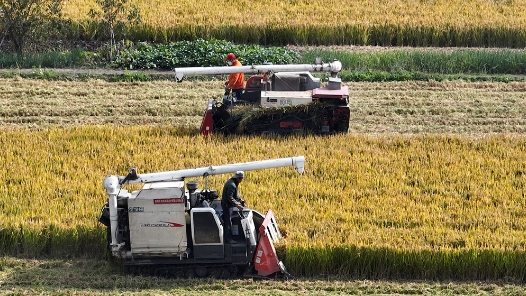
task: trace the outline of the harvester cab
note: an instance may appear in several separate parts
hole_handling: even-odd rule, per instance
[[[303,173],[305,160],[303,156],[293,157],[164,172],[139,174],[133,169],[125,176],[109,176],[105,178],[104,183],[108,198],[103,208],[99,221],[106,226],[109,251],[113,257],[120,259],[125,266],[136,272],[164,276],[187,277],[199,277],[212,276],[222,278],[232,277],[243,272],[244,276],[255,277],[265,277],[282,275],[290,277],[283,264],[278,258],[273,244],[282,238],[272,209],[264,215],[255,210],[244,207],[241,212],[234,208],[232,218],[232,235],[237,243],[227,243],[224,239],[223,233],[222,210],[218,192],[207,187],[207,176],[235,172],[239,170],[246,171],[290,166],[294,166],[299,173]],[[197,181],[185,182],[185,178],[205,177],[205,188],[200,191]],[[144,184],[140,190],[129,192],[121,187],[128,184]]]
[[[337,60],[324,64],[319,57],[313,64],[274,65],[270,64],[232,67],[201,67],[175,68],[176,80],[181,81],[186,75],[216,75],[236,73],[244,73],[255,74],[247,80],[245,88],[240,98],[233,98],[226,93],[221,99],[209,99],[199,132],[205,135],[214,133],[237,134],[263,134],[267,133],[282,134],[298,133],[329,134],[348,132],[349,125],[350,111],[348,104],[349,91],[347,86],[343,85],[338,75],[342,68],[341,62]],[[326,85],[322,87],[321,79],[313,76],[310,72],[331,72]],[[238,110],[231,108],[242,105]]]

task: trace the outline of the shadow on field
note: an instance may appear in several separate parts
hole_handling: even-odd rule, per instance
[[[102,259],[43,260],[2,257],[0,261],[0,285],[4,291],[18,292],[23,291],[42,295],[66,294],[85,295],[98,295],[102,294],[123,295],[123,293],[157,295],[161,294],[184,295],[240,295],[252,294],[279,295],[311,294],[324,295],[366,295],[390,294],[403,295],[420,295],[424,294],[441,295],[466,295],[470,294],[521,295],[525,285],[504,279],[497,281],[464,281],[460,282],[448,281],[396,280],[375,280],[353,279],[341,277],[308,277],[289,280],[267,280],[245,279],[218,280],[209,278],[199,279],[177,279],[127,275],[117,264]]]
[[[526,256],[521,252],[500,252],[487,250],[442,252],[434,251],[412,251],[404,252],[387,249],[340,247],[330,249],[302,248],[288,248],[283,258],[288,269],[297,279],[320,279],[394,281],[425,281],[502,282],[522,285],[526,274]],[[126,273],[120,262],[107,256],[65,259],[31,259],[19,257],[0,257],[0,278],[4,278],[4,284],[9,286],[32,287],[43,287],[83,289],[114,289],[118,288],[141,289],[164,289],[175,285],[184,286],[188,284],[188,279],[161,278],[145,275],[136,276]],[[277,253],[283,253],[282,249]]]
[[[205,279],[201,281],[184,279],[175,279],[128,275],[114,262],[107,261],[103,258],[97,259],[75,259],[71,260],[31,259],[18,259],[10,257],[2,259],[0,273],[3,280],[2,286],[9,289],[34,289],[47,291],[58,290],[112,290],[116,289],[137,290],[147,289],[168,290],[177,287],[188,287],[188,289],[194,289],[200,286],[210,286],[210,282]]]
[[[281,245],[276,248],[278,255],[292,275],[302,277],[330,277],[334,276],[350,279],[391,280],[468,280],[479,281],[508,280],[518,282],[526,281],[526,257],[524,251],[505,251],[485,249],[475,250],[468,250],[461,247],[447,250],[400,250],[393,248],[360,247],[352,246],[287,246]],[[6,228],[0,229],[1,254],[21,259],[2,262],[0,267],[11,266],[18,269],[18,262],[23,262],[22,272],[13,274],[15,282],[24,281],[25,275],[30,276],[26,283],[33,283],[35,277],[42,281],[47,280],[61,284],[72,284],[80,275],[79,284],[85,285],[80,278],[93,277],[89,285],[99,285],[97,279],[102,274],[109,276],[124,273],[121,265],[109,259],[106,249],[106,233],[99,228],[81,227],[64,229],[51,225],[38,231],[19,228],[14,229]],[[103,280],[99,286],[104,287],[109,284]],[[34,260],[27,260],[27,258],[39,258]],[[45,258],[52,260],[40,261]]]

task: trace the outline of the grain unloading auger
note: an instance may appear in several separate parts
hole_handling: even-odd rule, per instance
[[[331,134],[348,132],[349,126],[350,110],[348,104],[348,87],[342,84],[338,74],[342,68],[341,62],[337,60],[325,64],[318,57],[314,64],[264,65],[238,66],[234,67],[199,67],[179,68],[175,69],[176,80],[181,81],[186,75],[215,75],[237,73],[255,74],[248,79],[242,95],[238,98],[225,95],[222,100],[209,99],[200,130],[202,134],[222,133],[229,134],[263,134],[267,133],[276,134]],[[310,72],[330,72],[331,75],[326,86],[321,88],[321,79],[312,76]],[[237,105],[245,105],[244,107],[232,108]]]
[[[303,156],[293,157],[180,170],[145,174],[138,174],[134,168],[125,176],[107,176],[103,183],[109,197],[98,220],[107,227],[108,247],[112,256],[121,260],[125,266],[138,272],[152,273],[159,276],[198,277],[211,276],[225,278],[233,276],[244,270],[244,276],[263,277],[283,275],[290,277],[283,264],[278,258],[274,246],[281,236],[277,223],[271,209],[264,215],[246,207],[240,212],[235,208],[232,217],[232,232],[235,243],[224,242],[221,204],[218,192],[207,187],[207,177],[213,175],[231,173],[241,170],[245,171],[294,166],[299,173],[303,173],[305,160]],[[203,190],[199,190],[197,181],[187,182],[185,190],[185,179],[194,177],[205,177],[205,185]],[[127,184],[143,184],[142,189],[131,192],[121,188]]]

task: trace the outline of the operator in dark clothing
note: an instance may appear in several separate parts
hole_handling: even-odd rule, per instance
[[[237,171],[224,185],[222,196],[221,204],[223,213],[224,233],[224,238],[225,242],[232,244],[237,243],[232,237],[232,222],[231,220],[232,208],[237,207],[238,211],[242,211],[244,206],[244,201],[238,194],[238,186],[242,181],[244,177],[244,171]]]

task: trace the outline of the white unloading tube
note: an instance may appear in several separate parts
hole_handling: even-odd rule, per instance
[[[241,66],[231,67],[227,66],[207,67],[190,67],[176,68],[174,69],[177,82],[178,81],[182,81],[183,77],[189,75],[213,75],[237,73],[258,74],[262,74],[272,72],[297,72],[301,71],[318,72],[324,72],[339,73],[342,69],[342,64],[339,60],[335,60],[329,63],[301,64],[277,65],[261,65]]]
[[[109,176],[104,179],[104,187],[106,188],[108,197],[108,204],[110,215],[110,225],[111,241],[110,245],[112,252],[115,256],[119,256],[121,245],[122,247],[123,243],[120,244],[117,242],[116,233],[118,226],[118,219],[117,198],[118,192],[120,187],[118,177],[116,176]]]
[[[229,173],[233,173],[241,170],[246,171],[264,169],[283,167],[290,166],[294,166],[299,173],[304,173],[305,160],[304,156],[296,156],[294,157],[284,158],[249,162],[205,167],[172,171],[154,173],[138,174],[136,179],[131,180],[127,180],[127,184],[132,184],[152,182],[175,180],[181,180],[185,178],[196,177],[207,175],[213,175]],[[123,179],[125,177],[119,177],[119,179]]]

